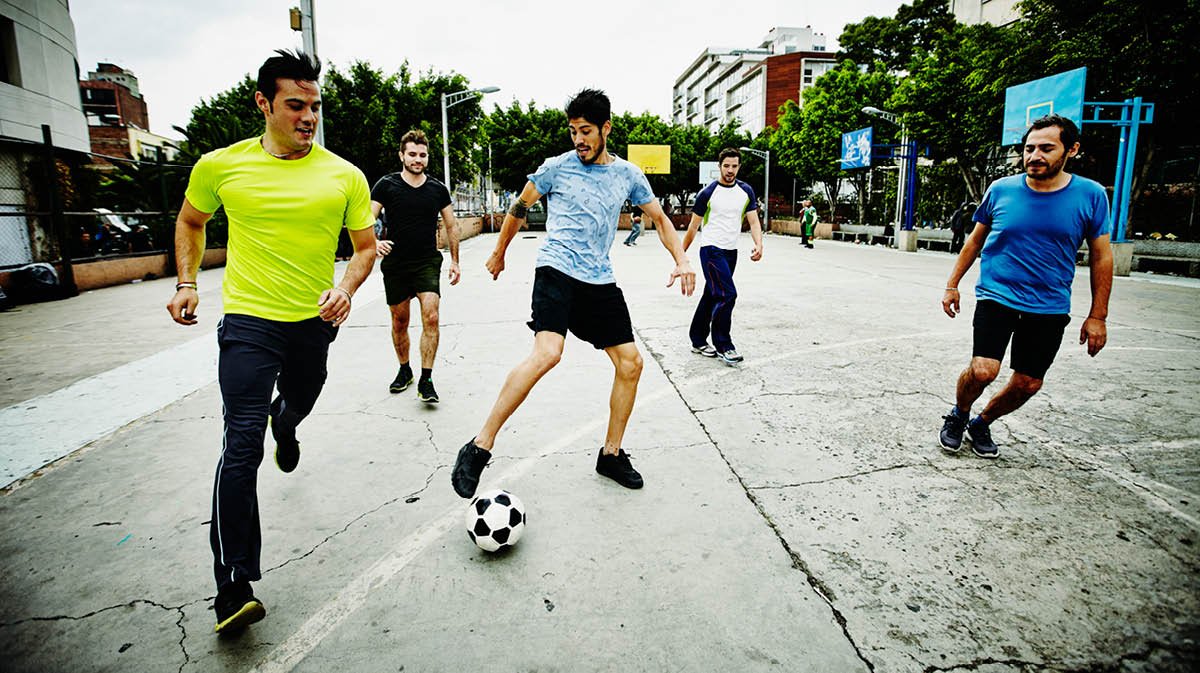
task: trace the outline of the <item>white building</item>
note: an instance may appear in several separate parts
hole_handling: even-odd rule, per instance
[[[801,101],[801,92],[836,64],[832,54],[826,51],[826,39],[824,33],[816,33],[809,27],[773,27],[757,46],[744,48],[706,48],[677,78],[673,89],[672,122],[681,125],[703,125],[713,132],[731,121],[752,134],[758,134],[764,127],[776,125],[779,108],[788,100]]]
[[[953,14],[959,22],[970,25],[988,23],[997,26],[1002,26],[1010,24],[1020,19],[1021,15],[1017,7],[1018,0],[951,0],[950,7]]]

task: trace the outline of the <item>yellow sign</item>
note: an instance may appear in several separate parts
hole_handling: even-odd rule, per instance
[[[670,174],[670,145],[636,145],[630,144],[628,148],[628,160],[636,165],[647,174]]]

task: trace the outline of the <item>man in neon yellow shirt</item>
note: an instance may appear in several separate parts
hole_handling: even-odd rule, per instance
[[[228,255],[222,290],[225,315],[218,324],[219,375],[224,421],[223,447],[215,478],[210,538],[218,593],[214,604],[217,632],[234,631],[263,618],[266,609],[254,596],[249,582],[260,580],[261,535],[255,486],[268,419],[276,443],[275,460],[281,471],[292,472],[300,461],[296,427],[312,408],[325,382],[328,347],[351,311],[351,297],[373,268],[376,248],[368,185],[362,171],[313,142],[321,103],[317,80],[321,65],[306,54],[279,51],[260,68],[255,102],[265,115],[265,134],[203,155],[193,169],[177,223],[176,250],[179,283],[167,308],[176,323],[195,325],[198,300],[195,282],[205,243],[205,223],[223,205],[228,219]],[[356,249],[339,285],[333,286],[334,260],[339,232],[345,226]]]

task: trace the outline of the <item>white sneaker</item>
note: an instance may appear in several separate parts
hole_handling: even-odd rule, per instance
[[[692,352],[707,357],[717,357],[718,353],[712,346],[706,343],[702,346],[692,346]]]
[[[717,354],[721,360],[727,364],[732,365],[742,362],[745,359],[737,353],[735,349],[730,349],[723,352],[718,352]]]

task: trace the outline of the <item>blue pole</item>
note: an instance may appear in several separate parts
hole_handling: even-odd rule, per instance
[[[1120,214],[1120,226],[1112,240],[1123,243],[1126,239],[1125,233],[1127,227],[1129,206],[1131,199],[1132,181],[1136,159],[1138,128],[1141,116],[1142,97],[1135,97],[1126,101],[1130,104],[1130,123],[1128,135],[1129,140],[1125,147],[1126,157],[1124,162],[1123,186],[1121,194],[1122,198]]]
[[[1116,170],[1114,178],[1114,188],[1111,205],[1110,218],[1113,228],[1111,239],[1114,243],[1120,240],[1122,205],[1123,201],[1124,177],[1126,172],[1127,150],[1129,136],[1129,107],[1126,105],[1121,108],[1121,119],[1119,123],[1121,127],[1121,134],[1118,149]]]
[[[914,226],[915,206],[915,192],[917,177],[917,170],[916,141],[909,140],[906,150],[908,154],[907,160],[908,164],[908,180],[906,186],[906,220],[904,225],[906,230],[913,230]]]

